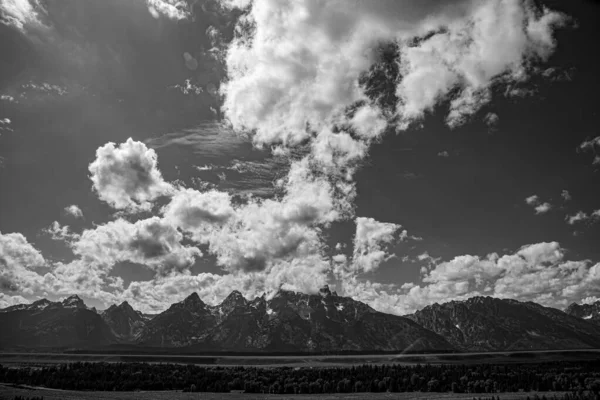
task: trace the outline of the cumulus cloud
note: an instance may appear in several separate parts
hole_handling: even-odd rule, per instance
[[[561,192],[561,196],[565,202],[569,201],[573,198],[568,190],[564,190]]]
[[[64,212],[76,218],[83,218],[83,213],[79,206],[73,204],[64,208]]]
[[[31,293],[40,286],[42,278],[33,270],[37,267],[46,265],[46,261],[40,252],[32,245],[27,240],[21,233],[12,233],[4,234],[0,232],[0,291],[18,292],[22,295],[25,293]]]
[[[544,60],[552,53],[555,46],[553,30],[565,22],[565,16],[546,9],[538,13],[534,8],[533,2],[516,0],[474,2],[467,16],[449,22],[443,29],[414,46],[403,47],[401,55],[401,67],[402,79],[397,89],[397,94],[401,101],[397,109],[406,124],[420,118],[453,90],[458,90],[459,94],[450,103],[450,110],[446,122],[452,127],[462,124],[491,99],[491,88],[496,83],[526,80],[531,71],[528,65],[535,60]]]
[[[525,246],[514,253],[501,256],[495,253],[483,257],[468,255],[457,257],[449,261],[438,264],[424,275],[420,284],[403,285],[403,287],[388,286],[366,281],[355,281],[344,286],[345,293],[351,294],[354,298],[368,302],[377,309],[398,314],[406,314],[436,302],[440,303],[455,300],[461,300],[480,295],[487,295],[502,298],[511,298],[523,301],[535,301],[547,306],[561,308],[570,303],[586,297],[599,295],[600,271],[600,264],[592,265],[588,260],[570,261],[565,259],[565,252],[556,241]]]
[[[448,158],[450,156],[448,152],[449,151],[442,151],[437,154],[439,157]]]
[[[164,181],[161,173],[157,167],[157,155],[153,149],[148,149],[144,143],[135,141],[130,138],[118,146],[111,142],[97,149],[96,158],[89,166],[93,187],[100,199],[106,202],[114,208],[122,210],[137,211],[150,209],[154,200],[159,197],[170,193],[173,189],[172,185]]]
[[[359,217],[355,219],[356,227],[356,231],[354,239],[353,268],[358,271],[371,272],[378,268],[380,264],[390,258],[390,256],[385,249],[385,245],[391,244],[395,239],[394,235],[401,227],[400,225],[389,223],[378,222],[372,218]]]
[[[232,207],[228,195],[216,192],[201,193],[190,190],[175,197],[165,210],[166,217],[191,234],[193,238],[209,245],[209,251],[217,256],[219,264],[230,271],[240,270],[255,271],[263,270],[273,263],[302,259],[320,254],[321,246],[320,228],[342,218],[349,210],[353,187],[339,182],[334,185],[326,179],[317,177],[311,172],[308,159],[304,159],[292,165],[287,177],[280,182],[284,195],[279,199],[252,200],[236,207]]]
[[[157,273],[162,274],[188,269],[194,262],[195,258],[202,255],[201,251],[193,246],[186,246],[182,244],[183,234],[167,221],[158,217],[153,217],[132,223],[122,219],[118,219],[92,229],[84,230],[78,240],[72,243],[73,252],[85,262],[102,266],[109,269],[118,262],[127,261],[144,265],[154,269]]]
[[[458,125],[489,101],[493,84],[513,80],[524,81],[532,70],[528,67],[533,60],[546,59],[554,49],[553,30],[564,22],[564,16],[548,10],[537,12],[531,1],[500,0],[481,3],[466,1],[454,1],[447,5],[435,2],[417,3],[384,1],[373,4],[356,0],[342,6],[337,2],[302,1],[298,2],[256,0],[238,26],[239,38],[229,45],[226,60],[229,80],[221,87],[225,97],[224,112],[236,130],[255,130],[254,141],[260,144],[279,142],[293,144],[309,139],[311,130],[318,132],[340,118],[344,108],[357,102],[369,100],[358,83],[360,77],[376,60],[375,48],[382,42],[395,42],[401,46],[401,73],[390,84],[397,84],[397,113],[406,125],[420,118],[454,89],[459,88],[459,96],[452,100],[448,123],[452,126]],[[355,124],[360,132],[380,132],[385,123],[371,104],[355,114]],[[432,31],[436,34],[415,42],[413,38]]]

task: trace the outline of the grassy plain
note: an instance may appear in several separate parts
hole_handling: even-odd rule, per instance
[[[135,362],[189,364],[209,366],[219,366],[300,367],[347,367],[364,364],[457,364],[470,364],[491,363],[495,364],[518,363],[537,363],[555,361],[572,361],[595,360],[600,358],[600,350],[588,350],[513,352],[436,354],[417,355],[413,354],[405,354],[328,356],[320,355],[286,356],[275,355],[249,356],[212,355],[208,356],[197,355],[107,354],[28,353],[0,353],[0,364],[7,366],[38,366],[76,362]]]

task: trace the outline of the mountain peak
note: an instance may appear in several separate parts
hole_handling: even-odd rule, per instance
[[[204,307],[205,305],[206,304],[202,301],[197,292],[194,292],[184,299],[182,303],[184,307],[193,307],[191,308]]]
[[[127,309],[132,309],[132,307],[127,301],[123,301],[118,307],[118,308]]]
[[[324,285],[323,287],[319,289],[319,293],[324,296],[329,296],[333,294],[331,292],[328,285]]]
[[[72,308],[86,308],[85,304],[81,298],[77,295],[72,295],[63,300],[62,303],[63,307]]]
[[[234,290],[223,300],[222,305],[229,307],[241,306],[246,304],[248,302],[247,301],[240,291]]]

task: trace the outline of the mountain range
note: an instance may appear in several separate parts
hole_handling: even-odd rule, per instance
[[[326,287],[313,295],[281,290],[269,299],[264,296],[249,300],[235,290],[219,305],[204,304],[196,292],[156,316],[143,315],[126,302],[112,306],[101,312],[88,308],[76,294],[58,303],[43,299],[30,304],[20,304],[0,310],[0,350],[61,348],[88,349],[109,348],[114,345],[125,345],[136,348],[159,348],[164,350],[187,349],[199,352],[227,351],[232,352],[377,352],[386,351],[425,352],[600,348],[600,303],[589,305],[572,304],[565,312],[530,302],[484,297],[431,305],[411,315],[401,316],[382,313],[361,302],[337,295]]]

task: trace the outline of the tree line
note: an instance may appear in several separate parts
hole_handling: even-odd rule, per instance
[[[100,363],[80,362],[50,366],[11,368],[0,366],[0,381],[20,385],[42,386],[57,389],[99,391],[176,390],[198,392],[219,392],[242,391],[249,393],[307,394],[366,392],[413,392],[495,393],[524,391],[547,392],[570,392],[572,397],[564,400],[576,400],[588,395],[595,399],[600,392],[600,361],[556,362],[540,364],[511,364],[497,365],[489,364],[467,365],[366,365],[330,368],[292,367],[265,368],[257,367],[220,367],[172,364],[128,363]]]

